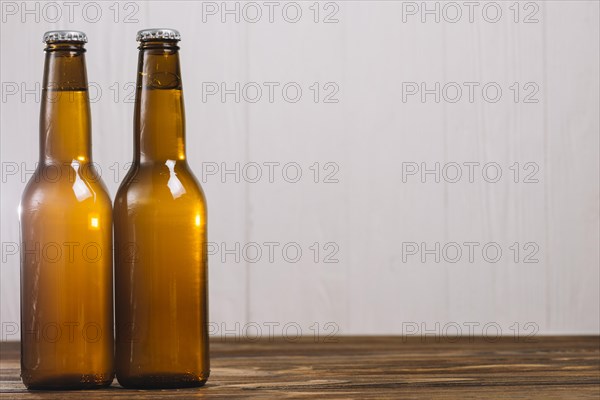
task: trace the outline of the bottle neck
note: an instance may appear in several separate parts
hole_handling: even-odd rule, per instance
[[[91,122],[85,59],[83,44],[65,43],[47,44],[43,81],[40,120],[40,163],[71,163],[74,159],[81,163],[91,162]]]
[[[185,121],[180,66],[177,41],[163,41],[143,42],[140,46],[137,81],[134,123],[134,161],[144,163],[165,162],[169,160],[185,160]]]

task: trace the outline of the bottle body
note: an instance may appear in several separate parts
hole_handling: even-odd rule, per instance
[[[207,300],[206,207],[202,191],[185,163],[177,162],[174,166],[151,164],[139,166],[122,185],[115,201],[114,211],[115,229],[115,276],[117,336],[116,370],[118,382],[125,387],[146,388],[159,388],[197,386],[204,384],[209,375],[207,320]],[[178,197],[173,195],[168,182],[177,179],[177,191],[186,193]]]
[[[89,102],[82,47],[59,44],[47,51],[40,123],[40,161],[22,196],[19,213],[21,241],[21,374],[24,384],[31,389],[82,389],[109,386],[113,379],[114,359],[112,280],[112,208],[107,191],[91,162]]]
[[[205,196],[198,182],[189,168],[185,157],[184,114],[177,46],[175,41],[141,43],[138,70],[134,138],[134,159],[131,169],[117,192],[114,205],[115,255],[116,371],[118,382],[126,388],[169,388],[202,386],[209,376],[207,245],[207,217]]]
[[[44,165],[37,169],[26,188],[21,201],[21,249],[22,253],[21,276],[21,374],[24,384],[31,389],[79,389],[109,386],[113,379],[113,355],[114,349],[112,307],[112,220],[110,199],[102,185],[92,181],[80,181],[93,195],[83,201],[78,200],[69,178],[62,178],[57,182],[49,182],[45,176],[56,174],[60,166]],[[62,166],[61,177],[75,173]]]

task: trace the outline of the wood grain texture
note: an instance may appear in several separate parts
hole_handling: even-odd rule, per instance
[[[122,389],[115,381],[109,389],[84,392],[28,392],[20,382],[18,342],[2,343],[0,367],[1,395],[2,399],[99,399],[118,398],[137,399],[160,398],[307,398],[331,399],[370,398],[376,399],[399,398],[407,399],[426,398],[462,399],[483,398],[597,399],[600,395],[600,338],[596,336],[573,337],[535,337],[526,341],[505,337],[493,343],[479,338],[464,338],[452,344],[450,337],[436,342],[434,338],[370,337],[339,337],[328,343],[317,342],[309,338],[293,341],[278,339],[254,342],[227,340],[213,341],[211,345],[212,361],[211,376],[206,386],[198,389],[147,391]]]

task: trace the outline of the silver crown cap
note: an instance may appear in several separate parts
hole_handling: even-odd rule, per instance
[[[140,42],[149,41],[155,39],[177,40],[177,41],[181,40],[180,32],[174,29],[162,28],[155,28],[153,29],[146,29],[138,31],[136,38],[136,41]]]
[[[80,31],[60,30],[54,31],[49,31],[44,34],[43,38],[43,42],[49,44],[49,43],[62,42],[88,43],[87,37],[85,33]]]

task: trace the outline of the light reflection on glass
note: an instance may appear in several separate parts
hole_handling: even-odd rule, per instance
[[[165,164],[169,170],[170,176],[167,185],[174,199],[176,199],[186,193],[186,191],[174,170],[176,162],[175,160],[166,160]]]
[[[71,163],[71,167],[75,170],[75,180],[72,187],[74,193],[78,201],[82,201],[92,196],[92,192],[88,186],[81,178],[79,174],[80,162],[74,159],[73,159]]]

